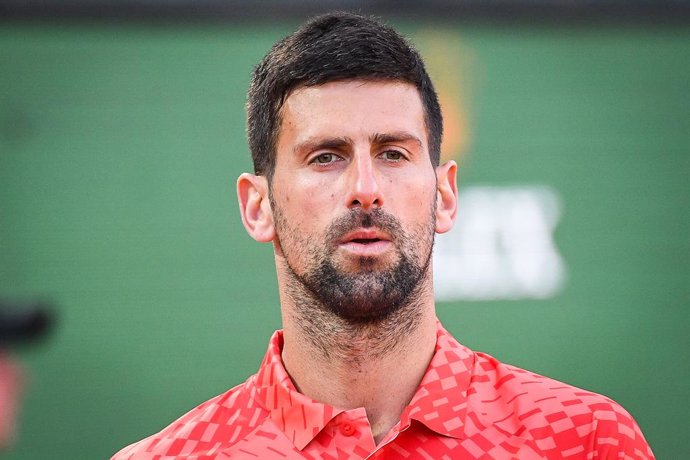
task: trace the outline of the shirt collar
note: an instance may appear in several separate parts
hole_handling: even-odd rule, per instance
[[[279,330],[272,335],[266,354],[259,370],[255,377],[256,397],[258,403],[268,410],[272,420],[285,434],[299,450],[303,449],[332,419],[343,411],[309,398],[298,392],[283,365],[281,357],[283,342],[283,333]]]
[[[435,352],[424,376],[412,399],[401,416],[401,430],[409,426],[411,420],[416,420],[439,434],[455,438],[462,438],[464,434],[464,427],[467,410],[467,400],[469,387],[475,360],[475,356],[473,352],[456,341],[449,332],[444,329],[441,324],[437,321],[437,339]]]
[[[410,403],[403,412],[399,426],[401,430],[406,429],[414,419],[428,428],[442,435],[458,438],[462,437],[467,406],[467,392],[474,360],[474,353],[460,344],[443,328],[439,322],[437,326],[437,339],[435,352],[424,376]],[[282,363],[281,355],[283,343],[282,331],[276,331],[270,340],[267,352],[254,381],[256,401],[268,411],[272,420],[300,451],[336,416],[344,411],[308,398],[297,391]]]

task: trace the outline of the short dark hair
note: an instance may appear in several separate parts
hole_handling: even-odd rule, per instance
[[[274,172],[276,159],[276,145],[281,123],[280,113],[284,102],[294,89],[305,86],[314,86],[334,81],[356,79],[379,81],[388,80],[409,83],[416,87],[423,103],[431,163],[435,166],[439,164],[442,133],[442,116],[436,92],[419,54],[408,41],[393,29],[374,18],[343,12],[337,12],[314,17],[292,34],[276,43],[256,67],[253,72],[248,93],[247,110],[247,135],[256,174],[266,176],[270,181]]]

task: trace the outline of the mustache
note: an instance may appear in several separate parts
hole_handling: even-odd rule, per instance
[[[404,232],[400,223],[397,219],[380,208],[367,212],[360,208],[354,208],[337,218],[329,227],[327,231],[327,242],[334,243],[339,241],[345,234],[360,228],[376,228],[390,234],[391,240],[395,242],[399,237],[404,236]]]

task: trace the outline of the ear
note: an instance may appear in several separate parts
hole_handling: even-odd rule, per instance
[[[237,193],[241,217],[246,230],[251,237],[260,242],[269,242],[273,240],[275,235],[273,216],[270,201],[268,195],[268,184],[265,176],[259,176],[247,173],[242,173],[237,180]]]
[[[435,231],[438,233],[445,233],[451,229],[455,220],[457,212],[457,204],[458,196],[456,174],[457,176],[457,166],[456,162],[451,160],[436,168],[437,180],[436,224]]]

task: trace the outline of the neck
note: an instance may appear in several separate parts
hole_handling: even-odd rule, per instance
[[[434,351],[436,339],[436,323],[430,273],[421,282],[407,303],[388,316],[374,322],[360,323],[349,322],[320,305],[315,305],[316,300],[295,283],[281,283],[286,289],[281,291],[281,304],[283,312],[284,342],[282,357],[285,367],[299,391],[312,399],[346,410],[361,407],[365,409],[377,444],[399,420],[401,413],[410,401],[424,374]]]

